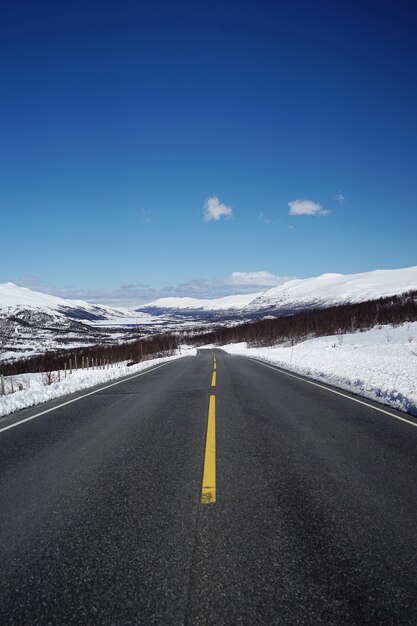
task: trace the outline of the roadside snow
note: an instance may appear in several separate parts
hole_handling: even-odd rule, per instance
[[[321,337],[308,340],[293,346],[277,346],[269,348],[248,348],[246,343],[225,345],[221,348],[230,354],[249,356],[281,366],[286,369],[355,393],[417,416],[417,323],[409,323],[398,327],[386,326],[376,327],[368,331],[341,335]]]
[[[95,370],[78,370],[64,378],[64,371],[60,372],[61,381],[53,382],[49,385],[44,385],[44,377],[43,373],[29,374],[23,374],[5,378],[6,395],[0,398],[0,416],[8,415],[22,409],[82,390],[103,383],[134,374],[151,367],[187,356],[195,356],[197,352],[195,348],[182,348],[182,353],[174,356],[148,360],[129,367],[124,363],[116,365],[112,368]],[[22,389],[10,394],[12,383],[14,389]],[[53,375],[59,375],[55,371]]]

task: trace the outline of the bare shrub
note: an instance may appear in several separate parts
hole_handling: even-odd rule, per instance
[[[53,371],[47,371],[42,374],[42,382],[44,386],[46,386],[50,385],[58,380],[58,373]]]

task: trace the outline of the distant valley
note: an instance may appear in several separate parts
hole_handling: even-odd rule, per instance
[[[113,307],[106,305],[94,305],[83,301],[69,300],[19,287],[11,283],[0,284],[0,345],[2,349],[1,359],[15,359],[46,351],[105,343],[113,343],[139,336],[144,337],[166,332],[197,331],[217,325],[233,325],[254,319],[285,316],[303,310],[364,301],[403,293],[417,289],[417,266],[408,268],[392,270],[378,270],[350,275],[328,274],[306,279],[294,279],[262,292],[234,295],[213,299],[179,298],[162,298],[134,308]]]

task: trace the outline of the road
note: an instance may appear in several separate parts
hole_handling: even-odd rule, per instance
[[[205,350],[122,382],[60,407],[62,400],[22,411],[0,421],[1,478],[0,491],[0,624],[173,624],[177,625],[336,624],[416,624],[417,606],[417,455],[417,427],[395,418],[405,414],[375,410],[376,404],[356,402],[350,394],[340,395],[246,358],[229,356],[217,350]]]

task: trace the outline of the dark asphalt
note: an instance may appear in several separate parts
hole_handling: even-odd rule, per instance
[[[0,624],[184,624],[188,625],[325,624],[417,624],[417,428],[242,357],[231,357],[217,351],[216,423],[217,435],[217,503],[201,506],[200,499],[213,355],[203,350],[199,356],[181,359],[156,370],[74,402],[0,434]],[[1,427],[49,407],[43,404],[1,421]]]

